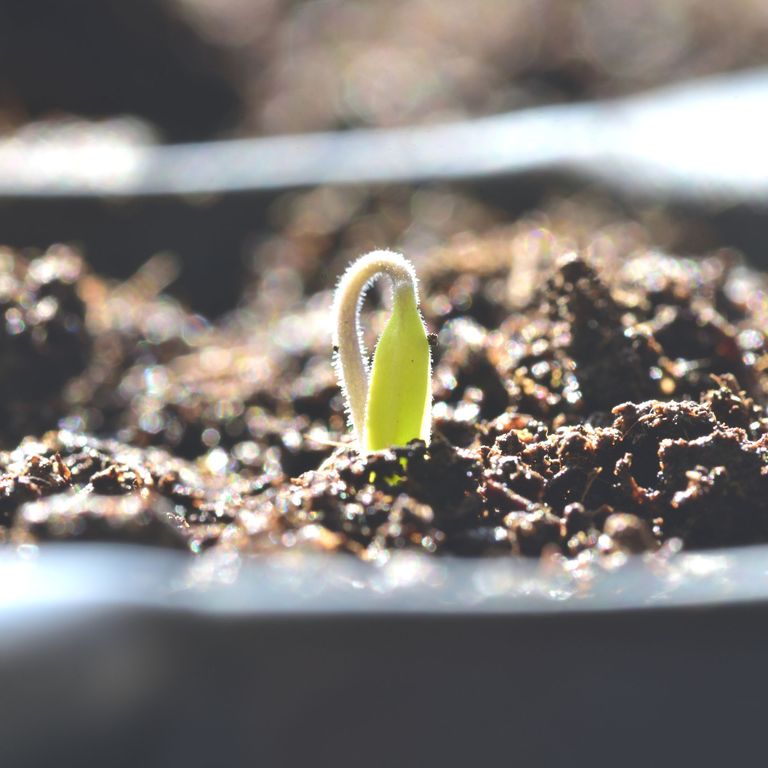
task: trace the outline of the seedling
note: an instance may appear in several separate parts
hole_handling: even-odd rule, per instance
[[[335,364],[358,448],[366,453],[394,446],[401,446],[416,438],[429,442],[431,426],[431,356],[426,330],[418,306],[417,278],[412,264],[400,254],[379,250],[360,257],[343,275],[336,290],[334,302],[334,340]],[[390,316],[376,346],[370,371],[360,324],[360,314],[365,295],[371,284],[381,276],[388,276],[392,285],[392,308]]]

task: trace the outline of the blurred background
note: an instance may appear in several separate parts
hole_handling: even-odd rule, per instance
[[[460,0],[101,0],[0,0],[0,143],[98,137],[119,145],[194,142],[359,128],[428,125],[549,105],[612,99],[687,80],[760,67],[768,63],[768,5],[762,0],[740,0],[726,4],[703,0],[484,0],[471,6]],[[124,278],[157,253],[171,253],[181,261],[180,275],[169,289],[201,313],[216,317],[235,305],[252,276],[256,280],[269,265],[300,265],[311,289],[331,285],[339,263],[372,246],[402,247],[414,256],[455,237],[483,231],[533,210],[598,223],[624,217],[641,222],[658,245],[686,253],[733,245],[761,264],[768,225],[760,200],[700,204],[647,194],[620,194],[556,169],[473,180],[344,186],[230,193],[101,199],[96,195],[56,200],[44,194],[0,198],[0,242],[28,249],[63,241],[81,248],[98,271]]]

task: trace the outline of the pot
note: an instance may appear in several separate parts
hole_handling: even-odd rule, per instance
[[[50,545],[0,558],[3,587],[0,611],[0,766],[115,766],[490,765],[506,761],[519,765],[753,765],[763,751],[763,695],[768,679],[764,648],[768,619],[768,546],[631,560],[614,571],[595,566],[578,574],[526,560],[426,558],[406,553],[376,567],[342,556],[289,556],[240,562],[234,555],[189,555],[120,545]]]

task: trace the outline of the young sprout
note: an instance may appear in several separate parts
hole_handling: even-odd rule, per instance
[[[359,450],[370,452],[403,445],[416,438],[429,442],[431,423],[431,356],[426,331],[418,306],[417,278],[412,264],[400,254],[380,249],[363,256],[350,266],[339,282],[334,299],[334,339],[335,363],[340,383],[345,396],[351,424]],[[367,289],[380,276],[388,276],[392,285],[392,307],[391,314],[376,346],[370,372],[360,325],[360,312]]]

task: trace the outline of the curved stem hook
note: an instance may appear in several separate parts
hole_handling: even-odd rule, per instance
[[[386,250],[377,250],[362,256],[349,267],[340,280],[335,292],[333,313],[334,317],[333,341],[337,374],[345,395],[351,423],[358,445],[363,445],[366,408],[369,386],[369,366],[360,321],[361,308],[368,289],[376,279],[384,275],[392,280],[394,295],[403,290],[411,290],[418,306],[417,279],[413,265],[399,253]]]

